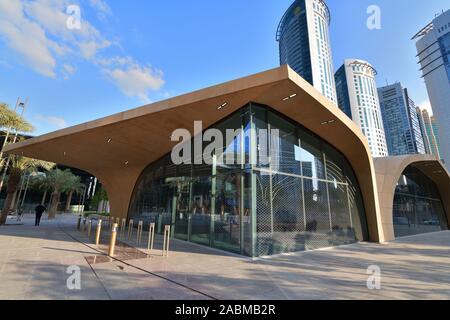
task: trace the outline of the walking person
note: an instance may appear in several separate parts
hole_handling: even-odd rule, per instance
[[[40,225],[40,221],[43,213],[46,211],[46,207],[42,205],[38,205],[35,209],[36,216],[35,221],[35,226],[39,226]]]
[[[17,214],[17,221],[20,222],[22,221],[23,211],[23,209],[21,208],[19,208]]]

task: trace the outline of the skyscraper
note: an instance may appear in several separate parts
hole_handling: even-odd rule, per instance
[[[442,142],[440,151],[448,169],[450,169],[450,10],[447,11],[438,16],[429,24],[417,33],[412,39],[417,41],[416,44],[419,61],[428,92],[429,97],[439,129],[439,140]]]
[[[424,116],[420,107],[416,107],[416,111],[419,122],[419,124],[421,132],[423,139],[425,151],[426,154],[433,154],[432,150],[431,149],[431,142],[427,132],[427,127],[426,125]]]
[[[395,84],[382,87],[378,89],[378,93],[386,136],[389,155],[394,156],[412,154],[425,154],[425,147],[415,104],[409,96],[407,89],[402,87],[400,83]]]
[[[344,63],[338,70],[335,75],[338,104],[341,109],[359,126],[368,140],[373,157],[384,157],[388,155],[386,140],[380,108],[376,82],[375,83],[376,70],[366,61],[355,59],[346,59]]]
[[[425,109],[421,111],[422,117],[425,127],[426,138],[428,141],[430,150],[430,154],[436,155],[437,157],[441,158],[440,148],[439,144],[438,135],[438,131],[435,119],[434,117],[431,117],[426,109]]]
[[[329,33],[330,13],[326,3],[322,0],[295,0],[283,16],[279,24],[277,32],[277,41],[279,42],[280,60],[280,65],[287,64],[302,77],[335,104],[337,104],[335,83],[334,82],[334,71]]]

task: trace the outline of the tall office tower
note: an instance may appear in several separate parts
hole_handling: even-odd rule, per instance
[[[388,152],[382,118],[381,114],[375,77],[377,73],[375,69],[366,61],[354,59],[346,59],[344,63],[338,70],[335,75],[335,79],[337,92],[338,105],[361,129],[368,140],[373,157],[383,157],[388,156]]]
[[[380,104],[387,141],[389,155],[394,156],[413,154],[425,154],[425,147],[415,104],[410,98],[408,94],[408,90],[399,83],[382,87],[378,89],[378,95],[380,100]]]
[[[430,100],[439,130],[439,135],[438,137],[441,142],[441,155],[446,164],[447,168],[450,169],[450,72],[450,10],[447,11],[438,16],[428,25],[417,33],[412,39],[417,41],[416,45],[418,53],[419,62]]]
[[[322,0],[295,0],[283,16],[279,24],[277,32],[277,41],[279,42],[280,64],[287,64],[326,97],[335,104],[337,104],[335,83],[334,82],[334,71],[329,33],[330,13],[326,3]]]
[[[426,154],[433,154],[432,150],[431,149],[431,142],[427,132],[427,127],[425,123],[425,119],[421,109],[419,108],[421,107],[416,107],[416,111],[418,119],[421,132],[423,139],[425,151]]]
[[[438,131],[435,119],[434,117],[431,117],[426,109],[425,109],[421,111],[422,116],[425,127],[426,136],[429,143],[430,153],[431,154],[435,155],[441,159],[442,158],[441,156],[439,143],[438,136]]]

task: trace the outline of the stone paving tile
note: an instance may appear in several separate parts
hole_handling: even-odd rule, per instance
[[[205,299],[209,296],[220,299],[244,300],[249,299],[450,299],[450,231],[401,239],[388,244],[363,243],[326,250],[294,254],[255,260],[176,240],[171,241],[170,257],[162,257],[162,240],[160,236],[155,237],[155,250],[148,253],[146,240],[149,235],[145,232],[138,253],[135,249],[125,246],[119,246],[117,258],[124,259],[124,263],[105,257],[109,235],[103,233],[101,246],[97,248],[87,236],[75,230],[76,218],[64,216],[55,221],[44,221],[40,228],[32,227],[32,219],[26,218],[23,226],[0,227],[0,299]],[[82,272],[82,291],[70,291],[65,284],[67,279],[66,268],[70,265],[79,265]],[[382,269],[382,290],[367,290],[367,267],[376,264]],[[135,240],[121,239],[129,245],[136,246]],[[73,237],[87,244],[76,242]]]

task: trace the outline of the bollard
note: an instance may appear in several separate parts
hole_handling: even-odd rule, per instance
[[[163,257],[164,256],[168,257],[169,256],[169,252],[170,234],[170,225],[166,225],[165,227],[164,234],[163,253]]]
[[[112,222],[111,223],[112,218],[113,217],[109,216],[108,221],[108,228],[111,228]]]
[[[137,237],[136,241],[137,245],[140,245],[142,236],[143,222],[144,221],[139,221],[138,226],[137,233]]]
[[[124,218],[123,217],[120,229],[120,237],[122,238],[124,237],[124,233],[126,228],[126,219]]]
[[[92,220],[90,220],[92,219],[88,220],[87,230],[87,234],[88,238],[90,238],[92,225]]]
[[[102,220],[100,220],[102,219],[98,220],[98,222],[97,226],[95,242],[96,246],[98,246],[100,242],[101,228],[102,224]]]
[[[78,221],[77,224],[77,230],[80,230],[81,226],[81,223],[82,215],[79,215]]]
[[[84,218],[81,228],[81,232],[84,233],[85,232],[86,222],[86,218]]]
[[[149,251],[153,250],[154,238],[155,227],[155,223],[151,223],[149,229],[149,234],[148,245],[148,249]]]
[[[128,235],[128,241],[131,237],[133,232],[133,225],[134,223],[133,219],[131,219],[129,220]]]
[[[114,255],[115,247],[116,243],[117,231],[118,225],[116,224],[114,224],[112,228],[111,234],[110,243],[108,254],[111,257],[115,256]]]

